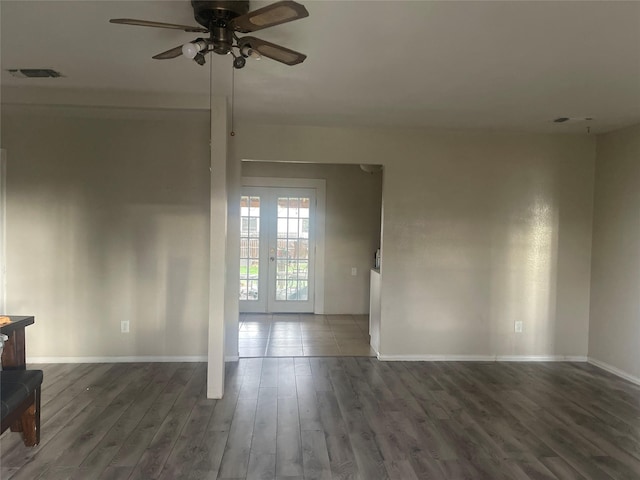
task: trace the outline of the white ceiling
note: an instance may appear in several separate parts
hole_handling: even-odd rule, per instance
[[[337,1],[301,0],[311,17],[259,32],[254,35],[308,54],[308,59],[301,65],[290,67],[265,59],[235,72],[237,118],[298,124],[333,125],[478,128],[547,132],[585,132],[586,123],[552,124],[554,117],[595,117],[590,123],[593,132],[603,132],[640,122],[640,2],[586,1],[467,1]],[[2,86],[128,92],[154,92],[164,95],[209,95],[209,69],[183,57],[172,60],[152,60],[150,56],[193,39],[196,35],[179,31],[109,24],[109,18],[125,17],[194,25],[190,1],[112,1],[20,1],[0,0]],[[15,79],[6,73],[6,68],[56,68],[67,77],[56,79]],[[253,10],[270,2],[252,2]]]

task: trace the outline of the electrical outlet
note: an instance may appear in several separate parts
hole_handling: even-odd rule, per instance
[[[351,270],[351,275],[353,276],[357,276],[357,269],[356,267],[352,267]]]
[[[518,333],[522,333],[523,331],[523,322],[521,321],[516,321],[515,324],[515,332]]]
[[[129,333],[129,321],[121,321],[121,333]]]

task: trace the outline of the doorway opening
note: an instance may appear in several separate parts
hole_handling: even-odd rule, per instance
[[[369,172],[357,165],[301,164],[270,162],[243,162],[240,198],[240,231],[238,351],[240,357],[291,356],[375,356],[370,346],[369,325],[369,276],[381,238],[382,178],[380,170]]]

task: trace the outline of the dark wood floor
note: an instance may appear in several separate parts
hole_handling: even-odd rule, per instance
[[[640,479],[640,388],[586,364],[554,363],[384,363],[371,358],[344,357],[304,358],[249,358],[228,366],[226,396],[219,401],[205,399],[205,364],[126,364],[44,365],[45,379],[43,397],[41,445],[34,449],[23,448],[16,434],[6,434],[0,439],[2,480],[121,479],[387,479]]]

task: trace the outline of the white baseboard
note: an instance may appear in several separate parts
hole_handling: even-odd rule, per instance
[[[630,374],[618,368],[606,363],[592,357],[588,357],[588,363],[589,363],[606,371],[624,379],[630,382],[635,384],[640,385],[640,378]]]
[[[501,362],[587,362],[587,356],[575,356],[553,355],[496,355],[496,361]]]
[[[486,355],[434,355],[430,354],[416,355],[394,355],[378,354],[378,359],[382,361],[495,361],[496,356]]]
[[[27,357],[27,364],[53,363],[133,363],[144,363],[149,362],[153,363],[182,362],[207,362],[207,355],[201,356],[115,356],[93,357]]]
[[[496,362],[586,362],[588,357],[584,356],[541,355],[390,355],[378,354],[377,358],[382,361],[455,361]]]
[[[586,362],[588,361],[588,357],[586,356],[565,356],[565,360],[563,361],[572,362]]]

